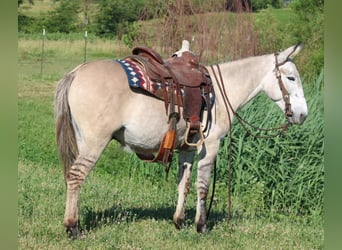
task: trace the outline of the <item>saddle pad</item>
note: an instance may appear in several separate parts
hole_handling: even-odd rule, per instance
[[[120,63],[123,68],[124,69],[128,79],[128,83],[130,87],[143,89],[153,94],[159,89],[163,88],[162,87],[161,83],[154,82],[150,80],[147,76],[147,75],[141,65],[133,61],[124,59],[118,59],[120,60],[116,60],[116,62]]]

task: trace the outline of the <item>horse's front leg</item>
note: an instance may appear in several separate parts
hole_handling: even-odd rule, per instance
[[[199,153],[199,157],[197,177],[197,202],[195,222],[197,228],[197,232],[201,233],[206,231],[206,224],[207,220],[206,209],[206,202],[210,184],[210,175],[212,167],[215,163],[217,154],[219,147],[219,141],[215,141],[211,142],[207,141],[202,146]]]
[[[192,166],[193,164],[195,151],[180,151],[179,155],[179,159],[178,163],[179,167],[178,172],[178,200],[176,210],[174,214],[173,219],[175,225],[177,229],[181,229],[183,227],[185,219],[185,204],[187,195],[190,189],[191,179],[190,181],[191,175]]]

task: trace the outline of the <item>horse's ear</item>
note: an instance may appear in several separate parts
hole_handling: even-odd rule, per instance
[[[293,59],[299,52],[300,51],[302,50],[303,46],[303,44],[301,43],[296,44],[298,45],[294,45],[288,48],[282,52],[281,53],[282,58],[285,60],[289,59]]]
[[[285,61],[289,59],[293,59],[301,50],[303,48],[303,44],[301,43],[298,44],[293,46],[292,46],[288,48],[281,52],[279,56],[280,56],[279,61],[281,62]]]
[[[302,50],[303,46],[303,45],[304,44],[300,43],[294,46],[292,46],[293,50],[292,50],[293,52],[288,55],[288,58],[292,59]]]

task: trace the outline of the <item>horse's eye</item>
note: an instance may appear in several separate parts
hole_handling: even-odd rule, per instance
[[[293,77],[287,77],[288,80],[293,81],[296,79]]]

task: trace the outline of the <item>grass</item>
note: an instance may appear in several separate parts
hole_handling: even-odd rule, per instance
[[[99,174],[95,171],[88,178],[81,192],[80,205],[81,223],[85,226],[86,236],[82,239],[72,241],[67,238],[61,222],[64,213],[65,187],[60,168],[51,165],[27,164],[19,163],[18,169],[20,174],[19,181],[19,249],[26,249],[189,249],[322,249],[322,233],[320,221],[308,221],[304,218],[292,219],[288,217],[276,218],[247,218],[243,216],[235,216],[228,226],[225,220],[225,213],[214,206],[211,219],[211,229],[207,234],[201,235],[196,232],[193,222],[195,196],[191,194],[189,198],[188,209],[188,218],[185,229],[179,231],[175,229],[172,223],[172,215],[176,197],[176,186],[175,179],[168,181],[160,179],[153,182],[148,179],[137,181],[141,174],[137,174],[131,177],[127,175],[113,176]]]
[[[90,174],[81,191],[80,202],[80,219],[86,234],[84,238],[74,241],[67,239],[62,223],[65,201],[65,186],[61,167],[58,160],[54,136],[53,107],[53,96],[57,81],[68,71],[83,61],[83,40],[46,40],[46,55],[43,76],[40,75],[40,40],[20,36],[18,46],[19,53],[18,100],[18,125],[19,149],[18,180],[18,219],[19,225],[18,240],[20,249],[209,249],[323,249],[323,231],[322,206],[324,168],[323,163],[323,107],[322,102],[323,74],[314,82],[304,84],[310,112],[306,122],[300,127],[293,127],[283,136],[268,140],[257,140],[247,136],[237,123],[234,127],[233,153],[233,216],[230,226],[226,222],[227,185],[226,180],[227,162],[226,141],[224,141],[219,156],[217,189],[209,223],[209,233],[202,235],[197,234],[193,223],[195,211],[196,194],[194,180],[187,200],[187,217],[185,230],[177,231],[172,224],[172,216],[176,203],[177,195],[176,191],[177,169],[173,166],[167,180],[161,166],[154,164],[147,164],[137,160],[135,156],[121,152],[117,143],[112,142],[102,155],[94,171]],[[258,125],[265,126],[273,126],[283,119],[282,115],[263,95],[240,111],[242,116]],[[95,39],[89,43],[88,59],[123,57],[128,50],[118,42]],[[195,180],[196,167],[192,178]]]

